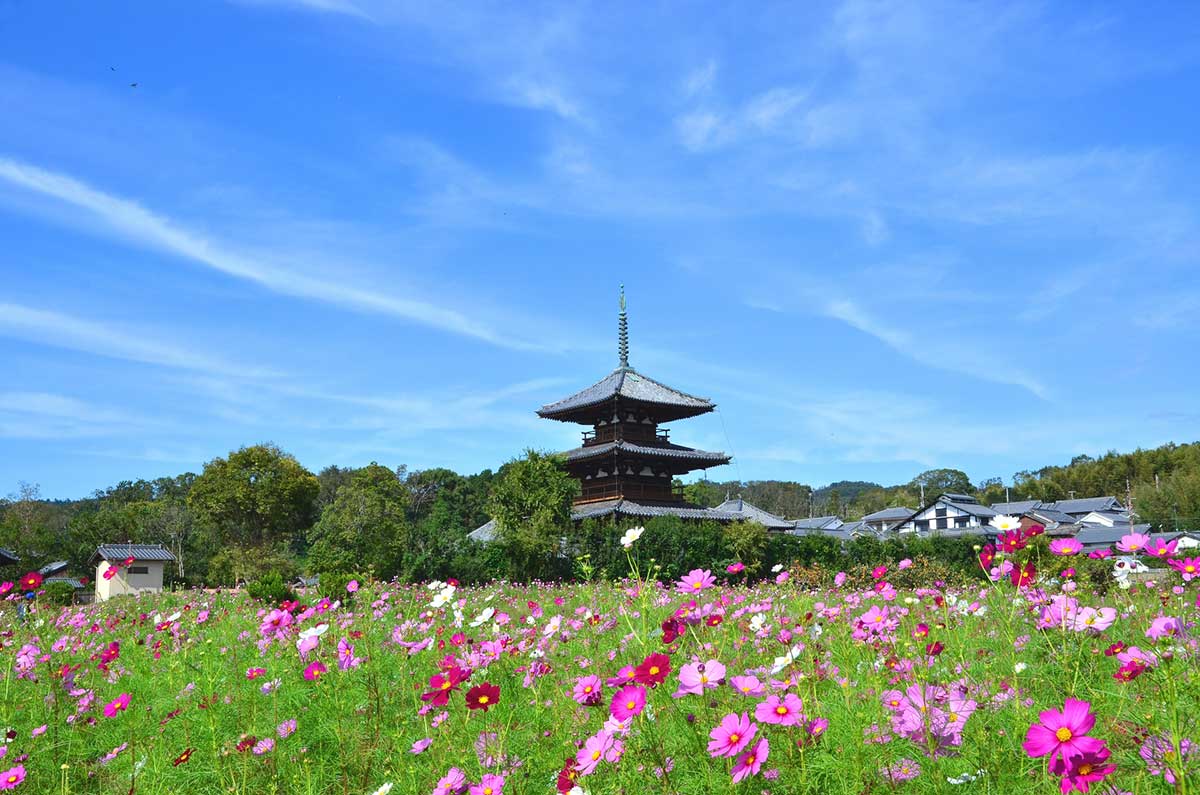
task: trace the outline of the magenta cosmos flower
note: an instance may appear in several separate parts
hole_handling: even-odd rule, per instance
[[[1088,754],[1098,754],[1105,744],[1099,739],[1086,736],[1095,724],[1095,716],[1091,713],[1089,702],[1066,698],[1063,710],[1047,710],[1039,713],[1040,722],[1029,726],[1023,748],[1031,758],[1047,756],[1050,769],[1059,775],[1070,767],[1070,760]]]
[[[1082,545],[1077,539],[1071,538],[1059,538],[1050,542],[1049,548],[1052,553],[1062,556],[1070,556],[1082,553]]]
[[[0,789],[13,789],[22,783],[26,777],[26,770],[23,765],[18,765],[0,774]]]
[[[130,701],[130,695],[124,692],[114,700],[106,705],[104,709],[104,715],[109,718],[115,717],[118,711],[124,711],[128,708]]]
[[[1178,542],[1174,540],[1167,542],[1161,539],[1153,539],[1146,549],[1147,553],[1157,557],[1164,558],[1169,557],[1174,555],[1176,551]]]
[[[711,571],[696,568],[683,577],[676,583],[676,591],[683,593],[697,593],[715,585],[716,580]]]
[[[1200,575],[1200,557],[1192,557],[1173,560],[1168,560],[1168,565],[1180,572],[1184,581],[1187,582]]]
[[[803,721],[803,707],[801,699],[793,693],[787,693],[781,698],[775,695],[771,695],[757,705],[755,712],[756,719],[761,722],[786,726],[795,726]]]
[[[599,703],[602,697],[602,681],[597,675],[586,675],[578,678],[573,688],[572,696],[575,701],[586,706],[593,706]]]
[[[731,771],[733,783],[737,783],[750,776],[758,774],[769,753],[769,743],[765,737],[760,739],[749,751],[739,755]]]
[[[303,678],[309,681],[314,681],[319,679],[321,675],[328,671],[327,667],[319,660],[312,663],[304,669]]]
[[[733,756],[742,751],[754,737],[757,731],[757,725],[751,721],[747,713],[738,714],[732,713],[723,718],[720,724],[712,729],[709,735],[711,739],[708,748],[710,755],[714,757],[722,757]]]
[[[613,717],[620,721],[624,721],[641,713],[646,706],[646,689],[636,685],[631,685],[623,688],[615,694],[610,706],[610,711]]]

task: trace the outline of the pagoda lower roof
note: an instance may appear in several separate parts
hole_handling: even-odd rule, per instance
[[[659,516],[677,516],[681,518],[699,520],[711,520],[721,522],[732,522],[746,520],[746,515],[737,512],[720,510],[715,508],[703,508],[686,504],[644,504],[621,498],[576,506],[571,517],[574,522],[592,518],[599,518],[611,515],[621,515],[642,518],[651,518]]]
[[[631,368],[619,368],[597,383],[560,401],[543,406],[538,412],[540,417],[566,421],[582,422],[591,425],[593,411],[589,411],[607,402],[622,399],[656,408],[661,422],[696,416],[713,410],[716,406],[708,399],[687,394],[639,373]]]
[[[609,456],[615,453],[624,453],[630,457],[689,461],[700,462],[707,466],[716,466],[728,463],[732,458],[722,452],[710,452],[671,444],[663,445],[644,445],[624,440],[581,447],[566,452],[565,456],[568,463]]]

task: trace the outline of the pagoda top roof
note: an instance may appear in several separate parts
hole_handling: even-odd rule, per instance
[[[630,367],[619,367],[599,382],[564,399],[544,406],[537,411],[540,417],[564,421],[591,422],[591,408],[621,399],[659,407],[662,421],[696,416],[713,410],[716,405],[706,398],[694,396],[675,389],[640,373]]]

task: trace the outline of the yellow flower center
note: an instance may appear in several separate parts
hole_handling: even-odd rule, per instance
[[[874,618],[874,622],[877,623],[882,622],[883,618],[883,616],[882,615],[878,615]]]
[[[652,675],[656,675],[658,674],[660,670],[658,666],[653,666],[649,669],[649,673]]]
[[[449,680],[445,680],[441,685],[441,689],[447,689],[451,686],[451,682]]]
[[[1072,739],[1072,731],[1068,728],[1064,727],[1057,730],[1055,733],[1056,738],[1061,742],[1065,743]]]
[[[781,715],[785,715],[788,713],[788,709],[785,705],[781,705],[775,708],[777,714]]]
[[[735,744],[740,740],[740,735],[734,733],[729,736],[729,741],[731,744]]]
[[[700,580],[696,580],[693,584],[694,588],[698,589],[702,588],[703,582]]]
[[[480,704],[484,704],[488,703],[489,699],[489,697],[485,695],[480,695],[478,699],[478,700]]]
[[[1130,544],[1130,549],[1132,550],[1136,550],[1140,548],[1140,545],[1139,545],[1135,543],[1134,544]]]
[[[700,678],[700,683],[704,684],[708,683],[709,680],[707,676],[702,674]]]
[[[484,795],[493,795],[493,788],[489,786],[490,787],[485,787],[483,790]]]
[[[748,766],[753,765],[755,761],[755,757],[753,752],[745,757],[745,764]]]
[[[601,752],[597,750],[592,753],[591,758],[594,761],[599,759],[601,755]]]
[[[1187,564],[1184,568],[1185,572],[1190,573],[1196,573],[1196,566],[1193,564]]]
[[[1084,763],[1079,766],[1077,770],[1078,773],[1086,776],[1091,773],[1094,768],[1092,764],[1088,763]]]
[[[627,709],[633,710],[636,706],[636,702],[632,700],[628,700],[626,704]]]
[[[583,692],[586,693],[591,693],[593,689],[592,686],[588,685],[583,688]]]

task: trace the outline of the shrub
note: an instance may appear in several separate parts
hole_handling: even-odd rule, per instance
[[[46,602],[53,605],[69,605],[74,602],[75,588],[67,582],[58,581],[45,584],[41,598]]]
[[[280,604],[285,601],[293,601],[296,597],[294,591],[284,582],[281,574],[277,571],[269,572],[247,586],[247,593],[254,599],[276,605]]]
[[[347,590],[348,583],[356,581],[363,585],[370,579],[362,574],[339,572],[323,572],[319,574],[318,591],[322,596],[334,600],[340,600],[344,602],[353,597]]]

